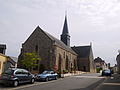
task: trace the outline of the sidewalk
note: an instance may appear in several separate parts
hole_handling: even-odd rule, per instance
[[[65,77],[76,75],[79,75],[85,73],[86,73],[88,72],[76,71],[76,73],[71,73],[63,74],[60,76],[64,78]]]
[[[120,75],[116,74],[115,73],[112,77],[108,77],[102,84],[95,89],[96,90],[120,90]]]

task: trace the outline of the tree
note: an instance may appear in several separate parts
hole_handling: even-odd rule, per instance
[[[31,69],[37,67],[39,65],[39,61],[42,59],[40,58],[39,57],[36,53],[24,53],[23,58],[21,61],[23,66],[24,66],[31,71]]]

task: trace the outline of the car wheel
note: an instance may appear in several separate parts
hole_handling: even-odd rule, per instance
[[[57,78],[59,77],[55,76],[55,80],[59,79]]]
[[[45,81],[47,81],[45,82],[49,81],[49,77],[46,77]]]
[[[32,85],[35,81],[35,79],[33,77],[31,80]]]
[[[16,79],[13,83],[14,88],[15,87],[18,86],[18,81]]]

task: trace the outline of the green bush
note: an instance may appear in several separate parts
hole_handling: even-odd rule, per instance
[[[100,73],[100,70],[102,70],[102,68],[96,68],[97,73]]]

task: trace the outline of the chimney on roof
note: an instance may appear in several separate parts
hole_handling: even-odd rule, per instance
[[[6,49],[6,45],[4,44],[0,44],[0,53],[5,54]]]
[[[90,46],[92,47],[92,42],[90,42]]]

